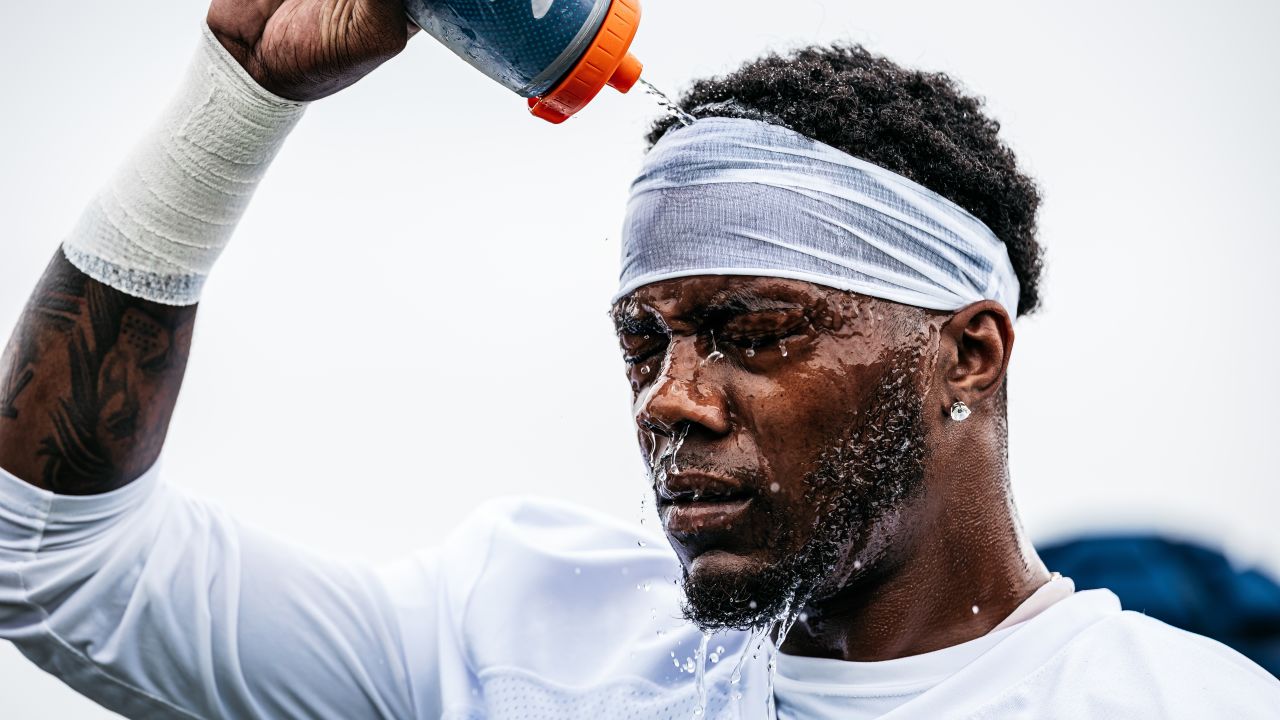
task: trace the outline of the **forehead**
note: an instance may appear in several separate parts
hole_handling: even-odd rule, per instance
[[[721,275],[699,275],[666,280],[645,285],[618,301],[614,308],[614,320],[649,315],[657,315],[670,318],[689,316],[716,310],[750,311],[782,307],[810,307],[823,302],[830,294],[838,291],[805,281],[768,277]]]

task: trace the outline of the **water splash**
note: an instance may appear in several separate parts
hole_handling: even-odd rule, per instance
[[[751,632],[746,643],[732,672],[730,678],[731,685],[737,685],[741,682],[742,672],[748,655],[752,653],[752,645],[756,645],[756,653],[762,645],[765,637],[772,628],[771,624],[770,625],[754,628]]]
[[[767,720],[777,720],[776,700],[774,693],[778,654],[788,635],[798,620],[807,621],[807,614],[798,610],[807,604],[810,594],[801,591],[799,587],[793,587],[791,594],[791,599],[774,619],[753,628],[740,654],[737,662],[730,676],[730,695],[735,701],[743,698],[740,686],[743,671],[748,655],[757,660],[766,640],[772,640],[767,651]],[[723,656],[724,648],[718,647],[712,657]]]
[[[673,100],[666,94],[650,83],[646,80],[642,78],[638,82],[645,90],[649,94],[653,96],[656,100],[658,105],[662,107],[670,115],[684,126],[689,126],[696,122],[696,118],[685,111]]]
[[[706,669],[709,641],[711,636],[710,632],[704,631],[701,637],[699,647],[695,655],[696,665],[695,685],[697,696],[697,705],[693,715],[694,719],[705,717],[708,701],[708,696],[706,684]]]
[[[647,487],[641,496],[639,508],[639,526],[642,532],[645,529],[648,506],[648,498],[651,491]],[[637,538],[636,543],[639,548],[646,548],[649,542],[642,536]],[[652,463],[652,452],[649,459]]]
[[[689,431],[690,426],[686,423],[680,429],[671,443],[666,454],[669,459],[670,471],[673,473],[679,473],[679,468],[677,462],[677,456]]]
[[[794,625],[798,615],[791,612],[793,601],[788,603],[782,614],[773,627],[777,629],[776,637],[770,648],[768,666],[767,697],[767,719],[772,720],[777,720],[776,700],[774,691],[777,668],[777,658],[786,637]]]

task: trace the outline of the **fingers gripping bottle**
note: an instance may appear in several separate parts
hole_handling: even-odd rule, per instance
[[[607,85],[626,94],[639,79],[643,66],[629,51],[640,21],[639,0],[405,0],[406,10],[415,23],[477,69],[528,100],[533,115],[558,124],[582,109]]]

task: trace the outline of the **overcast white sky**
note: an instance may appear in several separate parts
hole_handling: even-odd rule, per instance
[[[190,371],[165,453],[167,477],[227,505],[249,521],[326,552],[378,558],[436,541],[481,499],[517,492],[563,496],[634,521],[644,484],[628,416],[629,396],[605,310],[617,276],[618,232],[628,183],[642,155],[641,133],[657,108],[644,96],[605,95],[578,118],[556,128],[526,116],[522,101],[421,36],[405,54],[354,88],[312,108],[276,163],[205,293]],[[982,95],[1046,195],[1041,236],[1050,254],[1045,308],[1019,324],[1011,385],[1012,466],[1023,521],[1037,540],[1109,528],[1159,528],[1226,547],[1236,560],[1280,570],[1277,344],[1280,126],[1280,4],[1273,2],[914,2],[711,0],[649,0],[637,47],[651,81],[673,90],[767,50],[838,39],[854,39],[909,65],[948,71]],[[206,4],[198,0],[0,3],[4,160],[0,164],[0,328],[6,335],[38,275],[83,206],[166,101],[191,51]],[[72,720],[112,717],[35,670],[8,645],[0,646],[0,717]]]

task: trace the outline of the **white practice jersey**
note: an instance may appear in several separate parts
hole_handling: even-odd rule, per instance
[[[660,537],[640,546],[638,529],[573,506],[541,500],[506,500],[476,511],[445,544],[376,569],[323,557],[240,524],[221,510],[159,480],[155,470],[121,490],[94,497],[65,497],[40,491],[0,470],[0,635],[45,669],[108,708],[138,718],[494,719],[693,719],[698,704],[693,660],[702,635],[680,618],[679,567]],[[1030,619],[973,642],[964,664],[887,706],[840,665],[787,661],[777,690],[782,718],[871,717],[859,697],[882,703],[885,718],[1232,718],[1280,718],[1280,683],[1231,649],[1121,609],[1108,591],[1076,592]],[[708,703],[704,719],[763,718],[767,708],[769,647],[755,652],[744,633],[719,633],[710,640],[706,677]],[[892,688],[892,665],[874,679]],[[746,660],[740,682],[731,682],[733,665]],[[909,657],[901,667],[917,673],[922,665]]]

